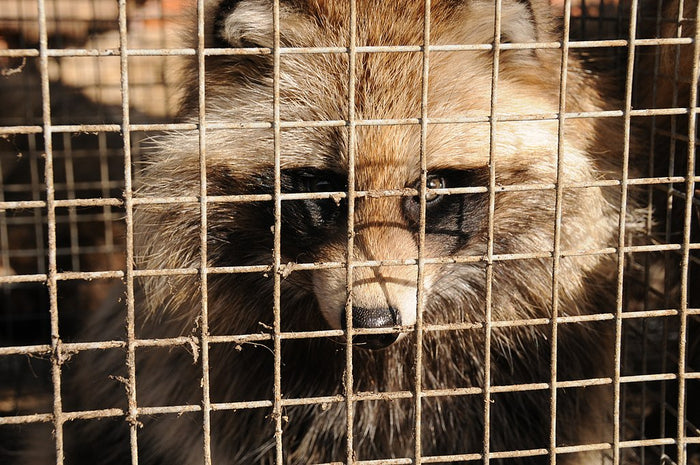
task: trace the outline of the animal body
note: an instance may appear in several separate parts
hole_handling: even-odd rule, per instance
[[[283,399],[323,398],[283,408],[282,437],[283,463],[300,464],[346,461],[346,389],[365,394],[352,403],[353,460],[413,458],[417,439],[424,457],[529,450],[504,462],[549,463],[550,432],[557,447],[611,442],[612,392],[614,325],[606,316],[582,321],[574,317],[615,313],[617,254],[588,252],[618,245],[621,187],[612,183],[584,184],[623,178],[623,119],[569,118],[559,122],[562,51],[556,48],[502,48],[494,74],[494,2],[489,0],[434,0],[430,12],[430,45],[479,45],[430,50],[427,89],[427,132],[421,137],[424,2],[357,0],[355,46],[409,46],[401,51],[358,49],[354,56],[353,89],[349,89],[350,55],[344,48],[309,54],[290,52],[293,47],[348,47],[351,38],[349,1],[280,1],[280,5],[279,112],[281,122],[347,121],[352,115],[356,124],[287,124],[278,133],[281,192],[334,197],[281,200],[281,263],[341,263],[337,265],[292,270],[281,277],[280,322],[282,332],[345,329],[347,322],[348,196],[350,167],[354,198],[351,301],[353,329],[386,328],[383,334],[357,334],[352,352],[352,386],[346,386],[346,344],[343,337],[284,338],[281,343],[281,394]],[[205,59],[205,138],[206,192],[210,197],[275,193],[275,131],[266,123],[274,120],[274,57],[270,54],[212,54]],[[273,275],[259,271],[209,273],[205,299],[199,276],[185,273],[136,277],[136,338],[198,336],[202,303],[206,299],[208,331],[213,336],[271,333],[273,324]],[[208,351],[210,412],[212,463],[275,463],[275,418],[268,402],[274,398],[274,360],[269,337],[251,343],[211,342]],[[206,264],[208,268],[272,264],[274,205],[268,196],[248,201],[214,198],[206,204]],[[202,209],[197,201],[137,205],[134,218],[137,270],[200,268]],[[136,347],[136,399],[139,407],[203,404],[200,349],[177,348]],[[159,138],[141,175],[137,197],[195,197],[200,195],[200,140],[198,131],[180,131]],[[124,349],[77,354],[66,368],[65,409],[128,408]],[[197,464],[203,461],[202,412],[138,416],[138,463]],[[269,0],[206,2],[206,46],[226,48],[274,46],[273,5]],[[129,423],[121,417],[65,423],[66,462],[125,463],[129,460]],[[499,44],[561,41],[558,23],[545,0],[501,0]],[[620,108],[605,93],[605,81],[586,72],[574,54],[567,54],[565,112],[586,112]],[[183,121],[199,122],[198,63],[194,57],[184,70]],[[95,315],[89,338],[124,338],[124,314],[111,310]],[[595,464],[605,460],[606,450],[557,454],[558,462]],[[419,251],[421,216],[421,143],[425,154],[425,245]],[[415,434],[415,370],[420,370],[422,398],[419,440]],[[422,308],[422,363],[415,366],[417,309]],[[226,408],[228,402],[261,401],[249,408]],[[420,252],[428,260],[420,277],[416,261]],[[552,328],[552,313],[565,319]],[[552,381],[572,383],[551,389]],[[47,454],[31,463],[54,460]],[[367,395],[398,392],[398,397]],[[570,251],[553,261],[553,252]],[[418,302],[418,279],[424,286]],[[497,78],[492,106],[492,79]]]

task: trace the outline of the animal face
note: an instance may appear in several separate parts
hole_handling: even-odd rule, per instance
[[[620,151],[619,136],[602,137],[597,122],[580,118],[565,123],[563,138],[555,115],[559,110],[561,51],[553,49],[507,49],[494,58],[494,6],[491,1],[435,2],[431,10],[431,45],[471,44],[461,51],[445,47],[423,55],[423,7],[421,2],[407,2],[400,12],[385,4],[380,15],[374,2],[359,1],[354,39],[356,46],[409,46],[409,50],[358,50],[352,58],[345,50],[297,54],[295,47],[346,47],[350,38],[349,8],[345,2],[280,3],[280,41],[286,53],[280,54],[278,111],[282,126],[277,142],[271,129],[208,129],[205,139],[209,195],[273,193],[275,143],[279,145],[281,193],[296,195],[282,199],[282,262],[351,263],[351,273],[342,265],[296,273],[285,285],[290,295],[310,297],[330,328],[344,328],[351,307],[353,326],[361,328],[411,328],[417,319],[418,256],[430,259],[422,276],[424,316],[429,319],[482,321],[487,291],[485,274],[487,254],[534,254],[537,258],[498,264],[492,287],[495,311],[508,320],[549,314],[551,307],[551,255],[555,237],[556,183],[586,182],[620,174],[600,159],[600,153]],[[211,56],[206,64],[206,119],[208,123],[266,122],[274,119],[273,62],[269,55]],[[210,205],[211,264],[261,264],[269,262],[274,220],[272,202]],[[617,216],[602,188],[562,190],[561,246],[592,249],[610,244]],[[264,0],[219,3],[208,41],[224,47],[273,47],[272,3]],[[503,1],[499,44],[556,40],[547,4]],[[177,172],[177,189],[198,190],[198,139],[189,133],[168,137],[168,157],[161,157],[151,169],[159,174]],[[567,112],[600,107],[601,99],[572,61],[568,77]],[[561,294],[574,299],[582,293],[586,274],[600,265],[602,258],[588,256],[562,264]],[[360,346],[382,348],[398,339],[398,330],[384,334],[357,336]],[[193,115],[197,85],[185,96],[184,115]],[[477,257],[470,263],[452,263],[444,257]],[[423,93],[423,65],[428,58],[427,92]],[[425,190],[421,189],[421,152],[425,163]],[[167,260],[188,260],[178,248]],[[428,119],[424,135],[419,121],[424,109]],[[425,205],[425,222],[421,224],[421,196]],[[422,227],[426,235],[422,251],[419,247]],[[583,311],[572,303],[571,313]]]

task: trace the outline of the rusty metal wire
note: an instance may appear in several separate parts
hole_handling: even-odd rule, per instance
[[[417,297],[415,331],[415,359],[414,392],[414,446],[413,463],[423,463],[422,440],[422,402],[423,382],[422,378],[423,354],[423,332],[424,328],[423,315],[424,308],[425,260],[426,212],[427,178],[428,174],[427,165],[428,109],[428,99],[430,59],[431,0],[425,0],[424,5],[423,44],[421,86],[421,114],[420,155],[420,179],[418,192],[419,198],[419,220],[417,274]]]
[[[273,117],[274,183],[274,190],[273,194],[274,210],[273,265],[272,270],[274,278],[273,289],[273,349],[274,357],[273,416],[275,423],[275,456],[277,465],[282,465],[284,461],[283,440],[282,388],[281,381],[282,358],[281,333],[281,228],[282,207],[281,188],[281,159],[280,92],[281,88],[280,69],[281,58],[280,51],[280,5],[279,0],[273,0]]]
[[[556,465],[560,455],[584,451],[607,451],[614,465],[622,464],[625,451],[675,446],[677,465],[688,464],[687,448],[700,442],[687,411],[689,381],[700,381],[698,367],[688,367],[689,322],[700,313],[688,300],[694,285],[690,271],[698,262],[699,243],[693,240],[693,216],[698,210],[696,162],[700,37],[637,38],[637,21],[630,21],[625,38],[582,40],[571,38],[572,0],[565,0],[561,42],[501,43],[501,0],[494,1],[494,43],[438,45],[431,43],[430,0],[424,0],[423,44],[408,46],[363,46],[357,44],[357,5],[351,0],[348,46],[291,48],[280,45],[280,0],[273,0],[273,48],[209,48],[205,47],[204,0],[197,0],[197,48],[130,48],[126,0],[119,0],[118,48],[65,49],[48,46],[46,0],[38,0],[39,47],[0,49],[0,58],[38,58],[41,90],[41,120],[17,125],[0,125],[0,137],[25,136],[42,140],[44,177],[27,184],[4,184],[0,199],[1,265],[26,257],[37,259],[35,272],[0,274],[0,286],[41,285],[48,291],[49,343],[1,343],[0,357],[25,356],[45,358],[50,362],[51,410],[0,415],[0,426],[51,423],[57,465],[64,463],[64,424],[81,420],[119,418],[128,424],[132,464],[139,463],[139,419],[161,415],[201,414],[204,464],[212,464],[211,413],[247,409],[269,409],[272,414],[277,465],[284,463],[284,409],[291,406],[336,404],[344,406],[345,430],[339,433],[345,440],[344,464],[395,464],[498,460],[508,458],[541,457]],[[119,57],[121,122],[115,123],[66,124],[54,121],[51,108],[50,59],[72,57]],[[236,121],[217,125],[206,121],[206,58],[227,55],[269,55],[273,61],[273,119],[265,122]],[[198,104],[197,123],[132,122],[129,57],[191,57],[197,61]],[[347,119],[310,121],[281,120],[281,57],[300,54],[343,54],[347,56],[348,102]],[[207,188],[207,131],[271,128],[274,136],[274,184],[272,193],[249,195],[210,195]],[[281,185],[281,133],[287,128],[344,128],[348,141],[348,191],[324,193],[283,193]],[[422,55],[420,117],[396,119],[361,119],[355,114],[356,64],[363,54],[409,52]],[[133,134],[158,131],[198,131],[199,195],[161,198],[141,196],[135,187]],[[165,204],[196,205],[199,209],[199,266],[168,269],[134,269],[134,207]],[[355,143],[358,127],[414,125],[420,129],[420,184],[415,188],[362,191],[355,187]],[[281,262],[282,202],[302,199],[347,200],[347,254],[344,262]],[[274,205],[274,238],[271,262],[245,266],[210,266],[208,256],[208,207],[215,204],[268,201]],[[488,116],[429,117],[428,96],[431,54],[457,51],[487,51],[492,57],[490,108]],[[360,267],[409,266],[417,266],[417,317],[414,330],[353,328],[353,272]],[[355,258],[355,203],[359,199],[378,197],[418,197],[420,204],[417,257],[403,260],[359,260]],[[489,123],[489,176],[486,185],[432,190],[427,184],[426,142],[430,125]],[[94,281],[122,280],[126,291],[126,340],[64,342],[59,320],[59,289],[62,284]],[[543,114],[503,114],[497,105],[500,58],[502,51],[552,49],[562,52],[558,112]],[[162,338],[138,338],[135,323],[135,281],[149,276],[190,276],[198,281],[202,295],[196,335]],[[273,278],[273,326],[254,334],[210,335],[207,285],[212,275],[268,272]],[[499,185],[497,181],[496,133],[499,123],[520,121],[549,121],[558,123],[557,176],[552,183]],[[345,269],[346,282],[345,330],[282,331],[282,282],[292,273],[324,269]],[[488,195],[488,233],[486,253],[477,255],[430,256],[425,247],[427,194],[459,195],[478,193]],[[571,183],[563,180],[564,128],[567,121],[584,118],[622,118],[624,122],[624,162],[621,179]],[[61,389],[64,362],[79,352],[125,350],[127,407],[65,412]],[[344,337],[345,381],[341,395],[289,399],[282,388],[282,344],[284,340]],[[423,320],[426,265],[476,263],[484,266],[487,293],[484,323],[430,323]],[[523,253],[498,254],[494,249],[494,211],[498,192],[553,191],[555,200],[552,249]],[[274,355],[273,398],[246,402],[215,402],[211,399],[209,354],[212,347],[258,343],[268,341]],[[201,364],[201,404],[146,406],[138,404],[136,366],[139,349],[186,347]],[[354,390],[352,338],[391,331],[404,332],[415,339],[415,372],[411,389],[379,393]],[[423,399],[474,395],[483,398],[483,449],[476,453],[435,456],[424,455],[421,439]],[[567,73],[570,51],[580,49],[615,49],[625,54],[624,108],[604,111],[576,112],[567,111]],[[498,320],[493,318],[492,299],[494,263],[530,259],[552,260],[552,318]],[[353,428],[357,401],[409,399],[414,407],[413,457],[357,461]],[[485,335],[483,387],[427,389],[423,379],[423,337],[430,332],[479,331]],[[616,245],[598,249],[568,250],[561,245],[562,206],[565,189],[617,188],[621,194]],[[495,452],[490,449],[493,394],[542,390],[549,393],[549,442],[545,448]],[[693,47],[690,100],[659,108],[633,108],[633,79],[637,70],[636,54],[647,47]],[[547,326],[551,342],[550,375],[546,382],[502,385],[492,384],[491,347],[494,328]],[[561,275],[560,264],[563,258],[606,254],[617,257],[616,306],[591,315],[563,316],[558,307]],[[614,389],[613,442],[564,446],[557,442],[557,403],[559,390],[609,385]],[[610,320],[615,326],[614,374],[610,377],[560,381],[557,371],[558,335],[562,325]],[[654,254],[679,257],[678,305],[667,297],[663,305],[625,310],[630,256]],[[671,130],[653,126],[653,137],[667,137],[687,148],[684,172],[660,172],[651,165],[645,177],[635,177],[629,173],[630,141],[634,118],[674,118]],[[674,356],[656,372],[624,374],[626,326],[673,318],[679,323],[674,337],[665,342]],[[639,188],[647,189],[649,200],[659,193],[682,204],[682,230],[657,235],[649,212],[647,244],[630,244],[625,235],[628,191]],[[110,181],[108,172],[97,181],[81,181],[72,173],[71,134],[113,134],[121,138],[123,180]],[[625,389],[643,385],[642,400],[652,396],[645,385],[660,383],[662,410],[676,416],[673,432],[662,429],[658,437],[625,437]],[[78,222],[105,219],[105,223],[123,222],[125,230],[123,244],[113,238],[118,234],[109,228],[104,246],[79,244]],[[80,269],[80,253],[110,253],[124,249],[125,267],[86,271]],[[7,236],[8,225],[38,225],[40,239],[45,226],[47,243],[36,239],[36,248],[14,248]],[[57,244],[57,227],[68,226],[72,240],[68,247]],[[52,136],[61,134],[68,142],[64,159]],[[60,159],[69,170],[64,181],[55,174]],[[71,269],[62,269],[56,260],[70,256]],[[631,0],[629,15],[637,18],[638,0]],[[36,194],[18,199],[9,195],[31,192]],[[100,190],[100,194],[81,196],[82,191]],[[647,294],[652,294],[651,278],[647,277]],[[645,325],[640,338],[651,337]],[[687,121],[687,127],[676,127],[676,121]]]
[[[357,42],[357,5],[355,0],[350,0],[349,10],[348,65],[348,113],[347,136],[348,140],[347,213],[346,283],[345,326],[346,343],[345,348],[345,361],[344,386],[346,424],[345,439],[346,443],[345,460],[348,465],[354,462],[355,457],[353,429],[354,421],[353,385],[354,387],[353,375],[352,344],[355,333],[353,326],[353,281],[355,240],[355,212],[356,190],[355,182],[356,152],[356,122],[355,109]]]
[[[126,52],[126,56],[195,56],[201,53],[204,56],[249,55],[273,55],[273,49],[261,47],[243,47],[239,48],[228,48],[206,49],[201,52],[197,49],[187,48],[171,48],[149,49],[130,48]],[[494,49],[494,44],[464,44],[434,45],[430,44],[426,46],[354,46],[355,53],[382,53],[460,51],[489,51]],[[49,57],[102,57],[119,56],[123,52],[119,49],[54,49],[48,48],[45,53]],[[278,47],[279,55],[346,53],[350,51],[350,47]],[[568,48],[624,48],[629,46],[629,41],[625,39],[614,39],[610,40],[570,40]],[[502,50],[518,50],[557,49],[563,47],[561,42],[532,42],[530,43],[507,43],[499,44],[498,48]],[[640,46],[675,45],[686,45],[694,43],[692,38],[676,37],[678,38],[662,38],[634,39],[635,43]],[[36,49],[9,49],[0,51],[0,57],[40,57],[40,51]]]

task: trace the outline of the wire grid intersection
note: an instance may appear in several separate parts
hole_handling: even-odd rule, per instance
[[[203,464],[213,463],[211,418],[215,413],[267,408],[274,425],[275,463],[285,463],[286,410],[297,406],[344,406],[344,463],[444,463],[545,457],[553,465],[565,454],[600,450],[615,464],[660,459],[683,465],[698,461],[700,438],[697,409],[700,314],[697,291],[699,198],[696,188],[698,48],[697,18],[685,18],[682,6],[673,19],[642,1],[597,4],[597,9],[566,0],[561,42],[510,43],[501,41],[502,0],[494,1],[493,44],[441,44],[431,41],[431,1],[425,0],[421,45],[372,45],[358,43],[358,4],[351,0],[347,47],[287,47],[282,43],[280,0],[272,2],[272,47],[209,48],[206,43],[205,1],[196,0],[196,48],[182,48],[159,36],[151,43],[141,43],[131,22],[163,31],[173,25],[169,16],[184,13],[166,0],[145,2],[157,6],[157,15],[143,19],[139,3],[122,0],[101,27],[115,39],[105,49],[85,34],[77,48],[73,31],[62,31],[55,15],[61,0],[36,0],[36,13],[24,17],[23,0],[15,0],[0,18],[12,34],[0,35],[0,62],[4,69],[35,74],[18,83],[7,81],[13,93],[39,95],[38,112],[27,103],[0,117],[3,191],[0,200],[0,223],[3,342],[0,346],[0,372],[9,382],[2,384],[0,427],[13,433],[12,425],[51,424],[57,465],[65,461],[64,429],[73,422],[112,418],[128,423],[130,462],[139,463],[140,428],[144,418],[195,413],[201,415]],[[569,56],[576,51],[613,54],[624,82],[621,108],[573,112],[567,109],[567,92],[559,91],[557,112],[525,114],[502,113],[498,101],[502,52],[556,50],[561,58],[560,89],[567,89]],[[566,445],[557,442],[557,415],[551,414],[547,447],[504,451],[491,449],[492,404],[496,395],[548,391],[550,412],[557,412],[560,391],[606,385],[614,389],[612,442]],[[267,55],[272,58],[272,120],[209,122],[206,87],[208,58]],[[274,181],[270,193],[220,195],[209,188],[207,133],[269,129],[273,135]],[[347,119],[283,120],[282,59],[305,56],[347,56]],[[286,192],[283,188],[283,133],[291,129],[337,128],[347,134],[347,190],[320,192]],[[367,119],[355,113],[358,61],[377,54],[420,54],[420,115],[410,118]],[[196,266],[152,269],[135,267],[134,209],[164,206],[188,206],[198,209],[199,258]],[[283,213],[286,202],[326,200],[347,203],[345,258],[339,261],[282,262]],[[210,261],[210,210],[220,205],[271,202],[274,212],[271,262],[221,267]],[[366,190],[358,188],[355,170],[359,129],[407,127],[420,130],[419,183],[412,187]],[[441,53],[488,53],[492,63],[488,115],[432,117],[429,105],[431,58]],[[416,267],[416,320],[414,328],[354,328],[353,282],[357,269]],[[432,126],[481,124],[489,128],[489,173],[483,185],[436,188],[428,186],[428,139]],[[419,199],[417,255],[408,259],[356,258],[356,203],[379,198]],[[557,125],[557,173],[553,182],[497,184],[497,127],[514,122],[549,122]],[[282,328],[283,285],[292,276],[318,270],[344,270],[346,286],[344,329],[290,331]],[[150,136],[158,131],[195,132],[198,138],[199,190],[195,196],[145,197],[137,191],[141,159],[147,156]],[[209,282],[226,275],[246,276],[253,273],[271,276],[273,325],[253,334],[214,334],[209,326]],[[624,160],[621,178],[569,183],[564,177],[565,129],[570,120],[624,120]],[[432,255],[426,244],[428,196],[486,195],[488,231],[485,254]],[[139,281],[150,277],[196,279],[200,292],[200,309],[192,335],[139,336],[135,316]],[[344,337],[345,368],[341,393],[307,398],[286,397],[283,379],[283,342]],[[495,209],[498,194],[551,192],[555,201],[552,248],[524,253],[501,253],[495,250]],[[210,353],[220,347],[239,347],[268,343],[274,357],[272,399],[215,402],[210,392]],[[486,285],[484,322],[424,321],[426,266],[472,264],[483,268]],[[422,407],[430,398],[483,397],[483,450],[439,456],[424,454],[422,439]],[[551,260],[552,318],[494,319],[491,297],[495,264],[528,260]],[[125,408],[65,409],[63,373],[70,360],[84,352],[106,352],[124,350],[127,375],[119,380],[129,399]],[[393,332],[415,339],[412,388],[382,392],[355,390],[353,338]],[[172,405],[140,405],[136,378],[140,350],[183,349],[201,368],[201,402]],[[414,407],[413,457],[359,459],[355,444],[355,409],[360,402],[393,402],[408,398]],[[565,191],[618,188],[620,195],[617,244],[597,249],[567,249],[561,242]],[[494,330],[547,326],[551,342],[550,379],[535,383],[493,384],[490,361]],[[465,331],[484,333],[482,386],[431,388],[423,380],[424,336]],[[615,308],[588,315],[571,315],[558,308],[561,261],[592,256],[614,256],[617,262]],[[574,325],[608,321],[615,324],[614,372],[611,377],[561,380],[557,372],[559,333]],[[197,63],[197,121],[177,122],[168,110],[154,113],[135,89],[152,86],[169,95],[166,58],[192,57]],[[126,310],[126,338],[84,341],[74,328],[85,310],[96,311],[102,300],[115,297]],[[71,79],[68,67],[101,74],[78,60],[94,60],[97,67],[115,57],[119,100],[112,103],[85,95],[86,84]],[[628,191],[644,192],[664,220],[660,226],[649,212],[645,244],[630,243],[625,235]],[[650,145],[648,173],[633,177],[628,166],[635,121],[651,122],[651,133],[660,143]],[[669,77],[656,56],[650,78],[637,56],[674,48],[675,64]],[[635,103],[632,91],[651,81],[655,96],[671,83],[672,102]],[[162,68],[160,82],[141,81],[140,58],[155,58]],[[28,382],[21,366],[26,357],[38,357],[41,382]],[[72,114],[70,102],[79,97],[89,104],[84,115]],[[86,21],[96,24],[106,1],[91,0],[94,17]],[[674,33],[663,37],[661,31],[670,23]],[[638,30],[653,30],[657,36],[645,37]]]

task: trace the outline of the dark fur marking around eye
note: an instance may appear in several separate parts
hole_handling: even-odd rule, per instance
[[[438,198],[426,204],[426,234],[437,236],[448,243],[447,247],[453,251],[462,247],[479,229],[485,217],[488,198],[487,193],[475,193],[473,194],[456,194],[442,195]],[[488,172],[485,168],[475,170],[445,170],[430,174],[440,176],[445,180],[445,188],[486,186],[488,178]],[[404,215],[411,226],[417,230],[419,225],[420,202],[418,197],[406,197],[403,202]]]
[[[286,200],[282,201],[282,223],[283,243],[289,252],[308,250],[312,251],[321,244],[328,241],[329,237],[341,232],[345,228],[347,213],[346,207],[347,203],[345,199],[337,200],[330,198],[320,199]],[[283,193],[347,192],[347,177],[332,171],[311,169],[283,171],[281,179]]]
[[[306,259],[312,259],[319,246],[327,242],[336,234],[342,234],[347,224],[347,203],[345,199],[322,198],[318,199],[287,199],[282,201],[282,253],[294,259],[304,254]],[[273,235],[271,228],[274,224],[274,203],[270,201],[238,202],[234,207],[227,207],[225,203],[215,204],[210,209],[210,214],[220,219],[215,222],[219,227],[210,227],[209,237],[213,244],[220,243],[238,244],[245,243],[252,246],[244,249],[234,247],[226,253],[226,262],[221,265],[258,263],[260,254],[269,252]],[[286,170],[281,173],[281,192],[298,194],[324,192],[347,192],[346,176],[332,171],[305,168],[296,170]],[[222,170],[211,170],[209,191],[211,195],[229,195],[274,194],[274,171],[267,170],[243,182]],[[243,232],[236,226],[242,222],[248,226]]]

